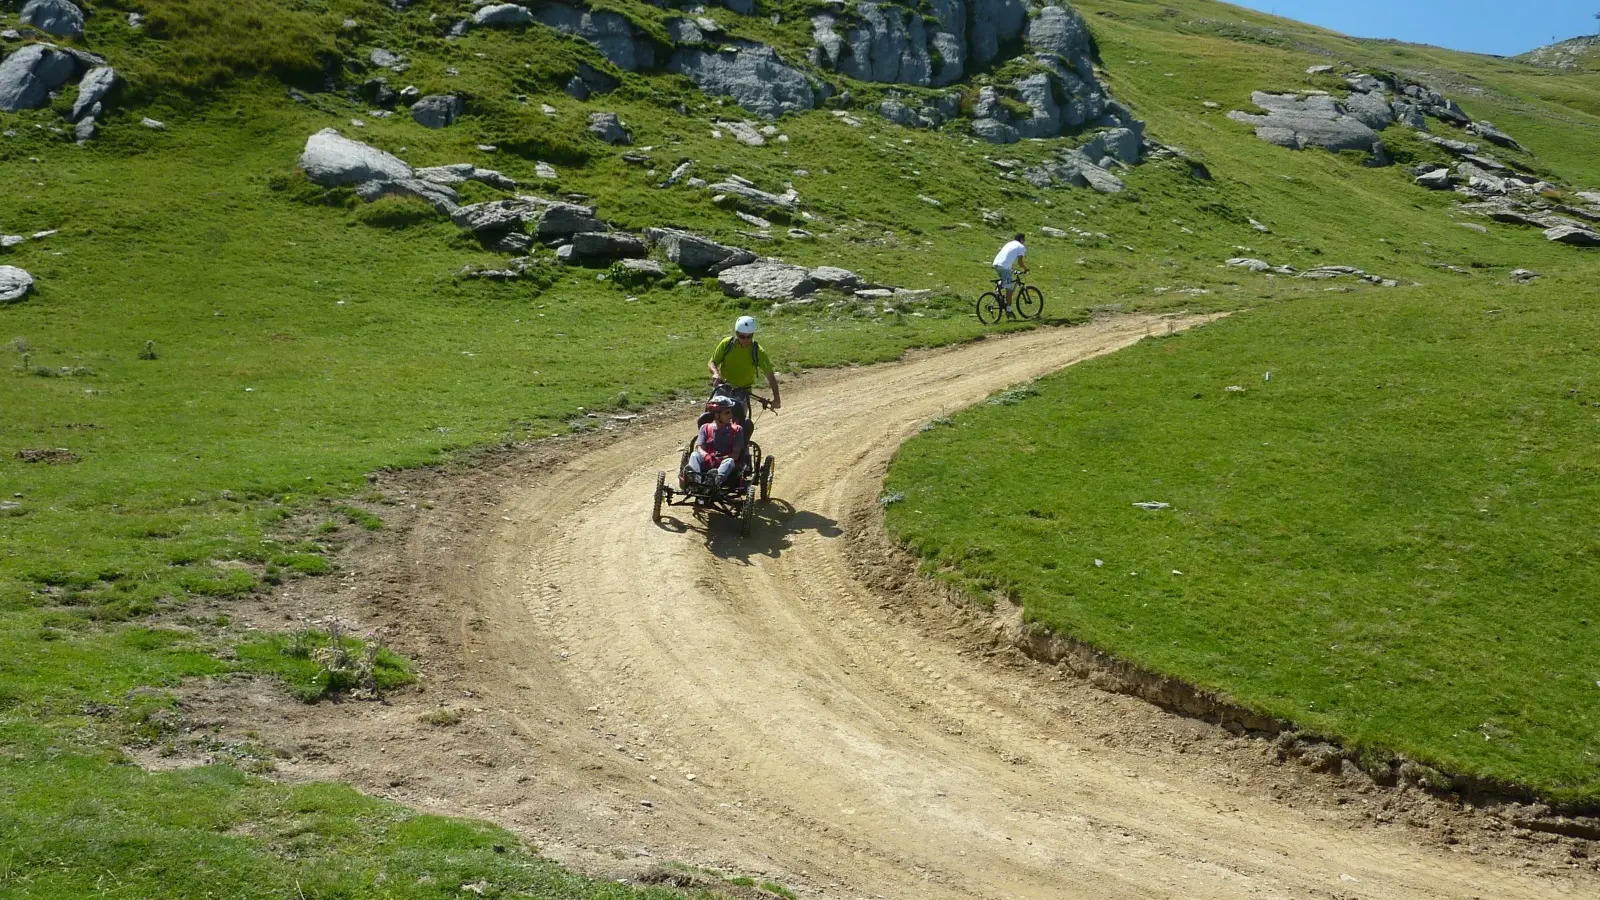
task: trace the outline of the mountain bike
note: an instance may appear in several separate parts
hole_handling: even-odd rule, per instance
[[[983,294],[976,303],[976,315],[982,324],[998,324],[1003,317],[1014,319],[1037,319],[1042,316],[1043,302],[1042,292],[1035,286],[1024,284],[1022,272],[1013,272],[1013,303],[1007,304],[1002,280],[998,278],[994,280],[994,290]]]

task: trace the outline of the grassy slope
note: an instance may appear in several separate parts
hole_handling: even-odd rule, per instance
[[[1563,88],[1529,96],[1524,87],[1545,77],[1517,64],[1422,48],[1347,40],[1253,16],[1286,36],[1241,55],[1237,44],[1182,34],[1184,17],[1154,17],[1130,3],[1084,3],[1119,14],[1097,31],[1109,68],[1161,74],[1115,85],[1149,116],[1154,131],[1202,153],[1227,177],[1248,181],[1254,210],[1276,233],[1251,241],[1263,258],[1304,266],[1311,245],[1327,260],[1414,278],[1423,285],[1322,298],[1316,287],[1233,321],[1088,365],[1040,383],[1038,396],[1016,405],[981,407],[907,445],[888,485],[907,496],[889,515],[900,534],[975,587],[1004,586],[1022,601],[1029,618],[1361,747],[1403,752],[1456,772],[1531,785],[1550,796],[1591,803],[1600,797],[1594,748],[1600,725],[1592,662],[1596,608],[1586,460],[1600,425],[1586,399],[1600,323],[1586,307],[1598,261],[1525,231],[1495,228],[1483,236],[1451,224],[1446,199],[1411,187],[1402,169],[1368,171],[1327,155],[1269,150],[1198,103],[1203,98],[1238,107],[1252,90],[1303,85],[1308,43],[1364,67],[1435,72],[1433,80],[1482,86],[1482,95],[1456,94],[1470,113],[1503,125],[1537,152],[1536,163],[1582,187],[1600,183],[1590,152],[1594,79],[1568,76]],[[1513,265],[1547,273],[1532,288],[1509,288],[1503,274]],[[1178,513],[1148,514],[1130,505],[1151,498],[1175,503]],[[1435,262],[1474,267],[1468,276],[1431,269]],[[1425,153],[1418,143],[1385,137],[1406,153]]]
[[[761,246],[794,261],[844,265],[888,282],[976,291],[994,246],[1013,228],[1078,226],[1108,237],[1034,242],[1050,314],[1071,319],[1094,309],[1234,308],[1260,302],[1264,282],[1216,267],[1242,245],[1277,263],[1351,262],[1382,273],[1437,281],[1431,262],[1553,266],[1566,257],[1506,228],[1482,236],[1448,223],[1444,198],[1416,195],[1399,169],[1372,171],[1324,154],[1283,154],[1199,105],[1199,98],[1241,107],[1251,87],[1300,84],[1305,54],[1178,30],[1144,3],[1084,4],[1125,18],[1093,17],[1115,94],[1133,102],[1157,138],[1198,151],[1219,176],[1201,184],[1174,165],[1149,165],[1128,176],[1132,192],[1113,198],[1002,182],[984,156],[1044,157],[1050,145],[1000,147],[888,126],[868,113],[857,130],[822,112],[783,120],[790,144],[751,148],[711,138],[712,116],[738,114],[671,78],[628,75],[619,93],[579,105],[555,90],[578,59],[605,66],[588,46],[538,30],[443,42],[426,16],[456,8],[423,3],[402,16],[353,0],[290,7],[268,2],[148,4],[152,28],[132,34],[114,5],[95,7],[88,46],[108,54],[131,79],[99,142],[81,150],[50,133],[59,109],[5,117],[21,136],[0,142],[0,175],[11,186],[4,231],[62,230],[4,255],[40,278],[36,295],[0,312],[12,341],[0,387],[0,438],[0,482],[22,505],[0,519],[0,635],[12,649],[0,663],[9,795],[45,808],[51,791],[72,790],[103,811],[78,836],[149,847],[156,864],[179,869],[182,822],[142,825],[141,791],[234,810],[208,822],[257,818],[243,795],[279,790],[229,775],[147,776],[114,764],[124,722],[144,715],[133,688],[226,669],[210,652],[237,642],[224,626],[145,632],[136,623],[154,610],[172,621],[192,595],[253,591],[261,580],[320,570],[327,543],[277,535],[274,522],[320,497],[384,501],[361,491],[362,475],[376,466],[421,464],[462,448],[584,428],[577,407],[609,409],[623,390],[634,404],[696,390],[704,348],[741,306],[700,285],[628,293],[581,269],[511,286],[452,279],[462,265],[494,260],[438,218],[397,229],[370,226],[363,212],[315,202],[289,173],[306,135],[331,124],[421,165],[470,160],[530,179],[535,158],[558,163],[562,189],[587,192],[618,225],[682,224],[737,242],[738,221],[693,191],[651,188],[682,157],[709,179],[715,162],[773,189],[790,180],[823,221],[805,226],[828,237]],[[814,309],[767,317],[767,343],[787,366],[887,359],[906,347],[970,338],[979,330],[953,298],[913,316]],[[383,121],[334,93],[292,103],[277,78],[315,88],[323,51],[359,61],[373,45],[405,53],[413,67],[392,81],[468,95],[472,112],[449,130],[429,133],[402,116]],[[1537,147],[1540,161],[1574,178],[1583,153],[1532,136],[1545,126],[1511,66],[1494,88],[1515,101],[1491,110],[1497,122]],[[0,876],[39,895],[81,893],[82,858],[35,841]],[[618,109],[653,155],[654,176],[582,134],[585,112]],[[277,872],[260,889],[301,873],[286,842],[232,837],[238,868]],[[788,4],[783,25],[713,13],[742,32],[795,47],[804,4]],[[368,872],[392,851],[332,841],[326,857]],[[74,465],[22,464],[10,452],[24,447],[66,447],[84,458]],[[1551,95],[1574,96],[1567,121],[1593,127],[1591,93],[1569,81]],[[34,810],[30,829],[47,835],[69,823]],[[1177,4],[1212,17],[1262,18],[1204,4]],[[329,829],[368,814],[341,799]],[[53,768],[35,748],[50,746],[79,761]],[[1005,225],[984,228],[981,209],[1004,209]],[[143,114],[169,122],[163,133],[138,126]],[[65,882],[40,881],[67,856]],[[1202,298],[1172,294],[1180,286],[1212,289]],[[1267,221],[1274,234],[1253,232],[1246,217]],[[852,84],[862,98],[884,89]],[[137,358],[151,340],[158,358]]]

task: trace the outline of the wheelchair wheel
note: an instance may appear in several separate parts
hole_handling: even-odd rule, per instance
[[[667,489],[665,486],[665,471],[658,471],[658,477],[655,488],[652,513],[651,518],[652,522],[659,522],[661,518],[661,512],[664,496]]]
[[[976,314],[980,323],[987,325],[997,324],[1001,320],[1002,312],[1002,300],[995,292],[986,292],[978,300],[976,304]]]
[[[764,459],[761,470],[759,499],[764,503],[771,498],[771,488],[775,464],[774,457],[769,456]]]
[[[740,515],[740,534],[745,536],[749,535],[753,523],[757,491],[756,486],[752,484],[746,487],[745,496]]]
[[[1015,302],[1017,314],[1025,319],[1038,319],[1042,315],[1043,297],[1039,289],[1030,285],[1019,288]]]

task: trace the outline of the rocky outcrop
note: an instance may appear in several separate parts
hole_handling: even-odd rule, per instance
[[[763,211],[793,212],[799,208],[798,194],[792,189],[780,195],[760,190],[742,179],[728,178],[730,179],[708,185],[707,189],[720,195],[733,205],[754,208]]]
[[[1342,104],[1326,93],[1314,93],[1302,98],[1294,94],[1274,94],[1258,91],[1251,94],[1252,101],[1268,113],[1263,115],[1234,111],[1228,112],[1228,119],[1254,126],[1256,136],[1273,144],[1293,149],[1320,147],[1331,151],[1358,150],[1371,152],[1377,160],[1388,162],[1387,154],[1376,132],[1360,120],[1348,114]]]
[[[477,181],[502,190],[514,190],[517,185],[516,181],[498,171],[479,168],[469,163],[440,166],[415,169],[414,174],[417,179],[449,187],[456,187],[468,181]]]
[[[724,245],[690,232],[669,228],[650,228],[645,230],[645,236],[651,245],[662,250],[668,259],[689,274],[699,276],[714,273],[724,268],[746,264],[754,261],[756,256],[748,250]]]
[[[465,112],[465,101],[456,95],[428,95],[420,98],[412,106],[410,112],[414,121],[430,129],[439,129],[449,126]]]
[[[1563,243],[1581,247],[1600,247],[1600,236],[1595,231],[1574,225],[1559,225],[1545,230],[1544,235],[1549,241]]]
[[[68,82],[77,72],[86,67],[84,61],[78,54],[43,43],[34,43],[23,46],[0,62],[0,111],[11,112],[42,107],[48,102],[50,93]]]
[[[452,187],[421,179],[409,178],[385,181],[368,181],[355,186],[356,194],[369,203],[388,195],[408,196],[423,200],[445,215],[451,215],[458,209],[459,197]]]
[[[736,42],[723,50],[712,51],[694,47],[678,48],[667,63],[667,70],[687,77],[708,94],[730,96],[740,107],[765,118],[774,118],[785,113],[813,109],[826,94],[800,70],[784,62],[771,47],[747,42]]]
[[[34,280],[30,273],[20,268],[7,265],[0,265],[0,303],[9,303],[21,300],[31,291],[34,285]]]
[[[516,198],[478,203],[461,207],[450,216],[457,227],[481,236],[498,234],[522,229],[525,223],[538,221],[544,210],[544,204],[528,198]]]
[[[639,34],[628,20],[619,14],[602,11],[579,10],[560,4],[550,4],[539,9],[535,16],[536,21],[555,29],[581,38],[595,45],[608,60],[624,71],[636,71],[653,68],[655,64],[654,46],[651,41]]]
[[[545,205],[535,221],[530,223],[534,235],[542,239],[563,238],[582,232],[605,232],[610,227],[596,217],[594,208],[563,202],[554,202]]]
[[[309,137],[299,161],[299,166],[313,183],[325,186],[351,186],[370,181],[394,181],[412,178],[412,167],[393,155],[340,135],[336,129],[326,128]]]
[[[80,8],[68,0],[29,0],[22,9],[20,19],[23,24],[30,25],[44,32],[57,37],[78,38],[84,34],[84,14]]]

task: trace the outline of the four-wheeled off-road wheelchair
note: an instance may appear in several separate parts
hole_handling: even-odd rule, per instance
[[[775,459],[764,454],[759,444],[748,439],[725,484],[719,485],[717,471],[694,472],[690,465],[695,446],[695,438],[691,437],[682,451],[678,468],[676,489],[670,485],[665,471],[659,471],[653,498],[652,521],[660,521],[663,507],[676,506],[692,507],[697,511],[716,511],[737,519],[741,534],[748,534],[754,519],[756,503],[770,500]],[[769,407],[771,401],[751,393],[750,399],[760,403],[763,408]]]

